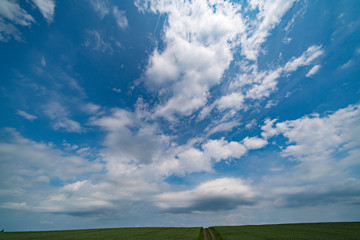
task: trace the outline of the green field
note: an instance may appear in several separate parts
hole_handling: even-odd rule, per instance
[[[8,232],[0,233],[0,240],[40,240],[44,239],[67,240],[76,240],[107,239],[116,240],[114,239],[123,240],[165,240],[169,239],[174,240],[198,240],[202,229],[203,228],[196,228],[128,228],[106,229],[79,230],[63,231],[55,231],[33,232]]]
[[[360,240],[360,223],[313,223],[311,224],[292,224],[270,225],[244,226],[213,227],[211,228],[217,237],[217,240],[291,240]]]
[[[360,240],[360,223],[313,223],[311,224],[292,224],[270,225],[244,226],[233,226],[211,227],[218,240],[336,240]],[[202,228],[127,228],[105,229],[78,230],[64,231],[23,232],[8,232],[0,233],[0,240],[15,240],[28,240],[33,239],[39,240],[44,239],[67,240],[103,239],[136,240],[201,240],[204,238]],[[208,236],[209,240],[212,238]]]

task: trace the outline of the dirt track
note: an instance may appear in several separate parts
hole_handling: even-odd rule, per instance
[[[212,231],[210,230],[212,229],[207,228],[205,229],[204,227],[204,240],[216,240],[216,239]],[[208,239],[206,232],[208,231],[210,234],[212,239]]]

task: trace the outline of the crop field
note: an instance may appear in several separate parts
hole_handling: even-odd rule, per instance
[[[310,224],[292,224],[270,225],[244,226],[237,226],[215,227],[211,228],[216,236],[217,240],[287,240],[291,239],[292,240],[360,240],[360,223],[312,223]]]
[[[40,240],[44,239],[67,240],[90,240],[94,239],[127,240],[197,240],[199,239],[202,228],[198,227],[199,228],[127,228],[105,229],[80,230],[62,231],[27,232],[8,232],[0,233],[0,240]]]
[[[360,223],[311,223],[309,224],[292,224],[270,225],[240,226],[232,226],[212,227],[210,228],[215,235],[217,240],[309,240],[360,240]],[[8,232],[0,233],[0,240],[40,240],[44,239],[67,240],[103,239],[134,240],[201,240],[205,239],[209,240],[213,239],[208,230],[204,232],[201,227],[195,228],[124,228],[102,229],[80,230],[58,231],[28,232]],[[204,238],[204,233],[207,235]]]

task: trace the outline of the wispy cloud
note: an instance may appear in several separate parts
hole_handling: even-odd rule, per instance
[[[30,121],[32,121],[36,119],[37,119],[37,117],[26,112],[21,110],[17,110],[17,114],[25,118]]]
[[[34,4],[38,7],[41,13],[48,23],[54,22],[53,21],[55,13],[55,1],[53,0],[32,0]]]
[[[264,43],[270,32],[281,20],[283,16],[292,6],[295,0],[289,0],[291,1],[283,0],[275,0],[273,1],[250,1],[250,5],[253,10],[258,8],[259,12],[256,16],[256,20],[250,23],[248,27],[250,30],[246,37],[241,39],[242,52],[248,59],[252,60],[256,60],[259,54],[260,49],[262,44]]]
[[[360,111],[358,105],[352,105],[323,117],[316,115],[305,116],[299,119],[277,123],[273,126],[276,120],[267,120],[262,128],[263,131],[262,136],[266,138],[270,138],[281,134],[289,140],[288,144],[282,151],[281,156],[293,158],[301,162],[307,173],[303,173],[301,177],[311,179],[323,177],[331,172],[334,174],[337,170],[351,166],[354,162],[350,161],[350,158],[344,158],[343,161],[335,160],[334,155],[340,152],[344,152],[348,154],[356,156],[358,152],[354,150],[360,146],[359,138],[357,134],[360,130]]]
[[[28,13],[20,7],[18,3],[6,0],[0,1],[0,41],[6,42],[13,38],[18,41],[22,41],[23,39],[21,33],[15,25],[28,26],[35,22],[34,18]]]
[[[69,118],[69,111],[62,105],[58,102],[56,101],[52,101],[46,105],[44,109],[44,113],[52,120],[52,127],[56,130],[63,130],[67,132],[75,132],[79,133],[83,130],[79,122],[73,120]]]
[[[120,10],[116,7],[114,7],[112,12],[117,24],[119,28],[123,30],[127,28],[128,26],[128,21],[126,17],[126,14],[124,10]]]
[[[113,51],[112,45],[104,40],[103,37],[99,31],[95,30],[88,30],[88,36],[89,36],[83,44],[84,46],[89,48],[95,51],[101,52],[106,53],[104,52],[108,52],[112,53]]]
[[[101,19],[102,21],[104,17],[109,14],[110,10],[110,8],[107,1],[95,0],[90,0],[90,3],[92,7],[99,15]]]
[[[321,65],[315,65],[314,67],[310,69],[310,70],[306,75],[306,77],[311,77],[317,73],[321,67]]]
[[[0,4],[0,12],[1,18],[5,18],[15,23],[16,24],[24,26],[28,26],[35,22],[34,18],[23,9],[15,2],[10,1],[6,0],[2,0]]]

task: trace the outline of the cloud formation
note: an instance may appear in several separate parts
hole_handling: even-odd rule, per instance
[[[30,121],[32,121],[36,119],[37,119],[37,117],[26,112],[21,110],[17,110],[17,114],[21,116]]]
[[[48,23],[54,22],[53,21],[54,16],[55,14],[55,1],[53,0],[32,0],[34,4],[38,7],[41,13]]]
[[[164,211],[174,213],[189,213],[210,212],[214,212],[228,210],[233,210],[239,207],[254,206],[256,203],[255,197],[256,195],[252,188],[241,179],[231,178],[221,178],[205,182],[191,190],[179,192],[168,192],[155,196],[153,200],[158,207]]]
[[[23,41],[23,37],[21,32],[15,25],[24,26],[29,26],[36,22],[32,15],[25,10],[15,1],[4,0],[0,2],[0,41],[6,42],[13,38],[18,41]],[[48,23],[53,22],[54,14],[55,4],[54,0],[33,0],[33,2],[38,9],[39,9],[41,13]]]

